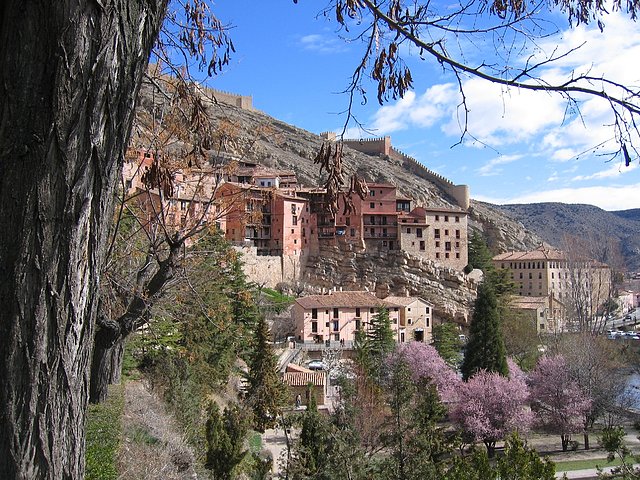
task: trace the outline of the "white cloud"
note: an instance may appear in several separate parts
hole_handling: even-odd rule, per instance
[[[377,135],[386,135],[396,131],[403,130],[414,127],[427,128],[439,121],[449,114],[457,96],[457,93],[452,83],[434,85],[419,96],[413,91],[407,92],[404,97],[393,104],[387,105],[378,109],[373,118],[371,127]]]
[[[338,52],[342,52],[346,50],[346,44],[334,35],[311,34],[300,37],[299,42],[303,49],[326,54],[330,54]]]
[[[503,170],[499,166],[506,164],[511,163],[518,160],[523,157],[520,155],[502,155],[491,160],[480,167],[475,171],[481,176],[492,176],[500,174]]]
[[[623,175],[630,173],[638,167],[638,163],[633,163],[626,167],[622,162],[612,162],[607,169],[599,171],[589,175],[579,175],[572,178],[572,181],[580,181],[595,180],[613,178],[619,178]]]

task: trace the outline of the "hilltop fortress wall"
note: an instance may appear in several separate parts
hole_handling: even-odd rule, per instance
[[[206,87],[207,94],[212,96],[218,101],[230,105],[235,106],[244,110],[255,111],[252,102],[252,96],[245,96]]]
[[[404,168],[419,177],[427,180],[435,184],[455,201],[457,205],[466,210],[469,208],[469,189],[467,185],[456,185],[448,179],[424,166],[414,158],[407,155],[394,148],[391,144],[391,136],[367,139],[345,139],[344,144],[355,150],[372,155],[384,155],[389,157],[394,160],[402,162]],[[332,132],[323,132],[320,136],[325,139],[332,141],[336,141],[336,135]]]

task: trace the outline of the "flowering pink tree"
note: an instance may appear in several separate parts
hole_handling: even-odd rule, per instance
[[[563,452],[567,450],[572,433],[578,433],[584,429],[584,417],[591,405],[591,400],[580,388],[576,382],[571,379],[569,370],[563,355],[547,357],[542,357],[531,374],[529,380],[531,392],[531,405],[536,414],[538,423],[548,431],[560,434]]]
[[[520,369],[514,369],[516,373],[508,378],[493,372],[481,371],[477,373],[466,382],[460,385],[458,394],[459,400],[451,412],[451,418],[462,430],[477,441],[481,441],[485,444],[489,458],[494,456],[496,442],[503,439],[513,431],[524,432],[528,431],[533,419],[533,415],[527,404],[529,393],[527,385]]]
[[[413,380],[416,381],[427,379],[434,385],[442,402],[445,403],[450,403],[457,400],[457,390],[462,382],[456,373],[440,356],[434,347],[420,342],[410,342],[401,345],[397,351],[396,355],[402,356],[409,366]]]

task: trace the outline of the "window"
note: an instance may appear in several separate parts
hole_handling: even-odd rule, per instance
[[[439,215],[435,215],[435,221],[439,221]]]
[[[440,241],[435,241],[435,247],[438,248],[440,247]]]
[[[421,251],[424,251],[425,249],[425,241],[420,241],[420,243],[419,247]]]
[[[334,307],[333,310],[333,318],[338,318],[339,314],[339,309],[336,307]]]
[[[416,235],[418,238],[422,238],[422,228],[416,228]]]
[[[449,221],[449,219],[448,215],[445,215],[444,217],[444,221],[447,222]]]
[[[360,317],[360,308],[357,308],[356,307],[355,312],[356,317]]]
[[[458,252],[456,252],[456,255],[455,255],[458,260],[460,257],[460,253]]]
[[[338,320],[334,320],[333,323],[333,331],[335,332],[339,331],[339,322]]]
[[[297,213],[297,209],[295,204],[292,204],[291,207],[291,212],[292,214],[296,214]]]
[[[445,242],[445,250],[447,251],[451,251],[451,242]]]
[[[345,221],[345,225],[348,226],[350,226],[350,217],[346,217]]]
[[[314,322],[311,323],[311,332],[313,333],[317,333],[318,331],[318,323],[314,321]]]
[[[450,257],[450,253],[448,252],[445,253],[445,258],[449,259],[448,258]]]
[[[370,202],[370,208],[373,209],[375,208],[375,202]]]
[[[370,190],[369,194],[372,198],[373,197],[375,196],[375,192],[374,190]]]
[[[373,309],[375,308],[370,308],[370,313],[373,314],[375,310]]]
[[[356,229],[352,228],[350,230],[350,236],[354,237],[355,235],[355,230]]]
[[[457,242],[455,242],[455,247],[458,248],[460,247],[460,242],[455,241]]]
[[[356,319],[355,324],[355,328],[356,330],[360,330],[361,328],[361,321],[358,319]]]
[[[456,230],[455,233],[455,237],[456,239],[460,239],[461,238],[460,235],[460,230]]]
[[[407,320],[408,325],[412,325],[412,320],[413,319],[409,318]]]
[[[406,233],[409,234],[411,233],[411,228],[408,227],[406,230]]]
[[[440,257],[440,253],[438,252],[436,252],[436,259],[439,259]]]
[[[447,229],[444,230],[444,235],[447,236],[449,235],[449,230]]]
[[[298,217],[295,215],[293,215],[292,218],[292,225],[294,225],[294,226],[298,224]]]
[[[519,277],[521,279],[523,279],[523,274],[524,273],[520,272]]]
[[[460,218],[459,216],[455,216],[455,222],[458,223],[460,222]]]
[[[294,239],[294,244],[297,244],[297,239]]]
[[[294,234],[295,230],[292,228],[291,230],[291,234]]]
[[[441,238],[440,237],[440,229],[435,229],[434,232],[434,237],[437,239]]]
[[[532,279],[532,272],[529,272],[529,279]]]
[[[318,312],[317,308],[313,308],[312,311],[312,319],[317,319],[318,317]]]

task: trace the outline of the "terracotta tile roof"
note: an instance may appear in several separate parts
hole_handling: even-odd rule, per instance
[[[302,366],[293,363],[289,363],[286,367],[286,372],[295,372],[310,373],[314,373],[314,371]]]
[[[548,297],[542,297],[520,296],[514,296],[511,301],[512,305],[516,308],[525,309],[530,309],[547,308],[548,304]]]
[[[422,299],[418,297],[411,297],[391,296],[387,296],[384,300],[391,303],[402,306],[407,306],[416,301],[421,301],[427,305],[431,305],[429,303]]]
[[[288,385],[293,387],[300,386],[305,386],[310,383],[316,386],[324,386],[326,383],[326,374],[323,372],[286,372],[284,374],[283,381]]]
[[[325,295],[312,295],[299,298],[295,301],[305,309],[316,308],[349,307],[393,307],[400,306],[378,298],[373,294],[369,292],[359,291],[347,291],[345,292],[335,292]]]
[[[524,252],[520,251],[516,252],[507,252],[497,255],[492,259],[495,261],[506,261],[541,260],[565,260],[566,258],[565,253],[557,249],[553,249],[543,246],[541,246],[533,250]]]

